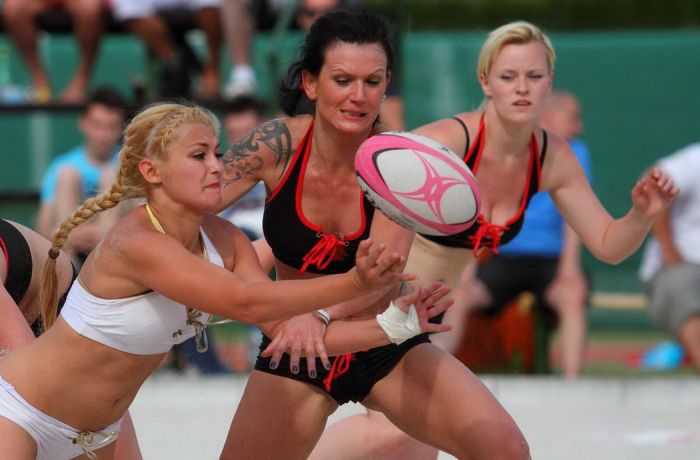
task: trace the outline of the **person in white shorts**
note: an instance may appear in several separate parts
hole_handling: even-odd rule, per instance
[[[678,197],[657,221],[652,230],[653,236],[646,245],[640,271],[640,277],[645,283],[649,301],[649,313],[654,325],[678,337],[695,367],[700,371],[700,182],[696,179],[700,173],[700,143],[695,143],[684,148],[669,156],[658,161],[656,166],[670,176],[680,189]]]

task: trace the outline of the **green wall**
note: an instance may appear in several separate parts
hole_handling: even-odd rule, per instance
[[[700,118],[697,114],[700,98],[697,91],[697,83],[700,72],[700,29],[674,31],[555,33],[551,37],[558,54],[555,86],[575,91],[582,101],[585,126],[584,140],[588,143],[593,157],[594,188],[604,205],[617,217],[629,208],[629,190],[641,172],[656,159],[700,138]],[[482,98],[475,74],[478,51],[487,31],[470,33],[409,33],[403,43],[401,65],[407,124],[410,129],[432,120],[477,107]],[[0,191],[31,191],[37,189],[42,171],[52,156],[73,146],[78,140],[74,113],[19,113],[0,110],[0,134],[2,138],[0,174]],[[92,84],[111,83],[130,96],[129,80],[145,76],[146,58],[141,44],[130,36],[110,36],[105,39]],[[75,43],[68,37],[59,36],[43,42],[43,49],[58,88],[66,83],[76,59]],[[587,255],[585,262],[592,271],[598,288],[639,289],[634,271],[638,263],[638,254],[623,264],[623,269],[602,265]],[[271,37],[262,35],[256,39],[254,50],[255,65],[259,73],[261,94],[267,96],[273,92],[275,79],[269,70]],[[299,36],[291,35],[281,43],[281,68],[293,57]],[[26,82],[26,75],[16,56],[12,63],[13,76],[19,83]],[[201,38],[195,35],[193,39],[197,49],[201,49]]]

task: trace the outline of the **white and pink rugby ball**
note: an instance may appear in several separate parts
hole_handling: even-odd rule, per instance
[[[478,216],[480,207],[480,194],[476,179],[463,160],[443,145],[424,136],[405,132],[390,131],[370,137],[360,147],[355,157],[355,167],[358,181],[365,194],[375,207],[388,217],[403,226],[416,232],[431,235],[448,235],[462,232],[471,226]]]

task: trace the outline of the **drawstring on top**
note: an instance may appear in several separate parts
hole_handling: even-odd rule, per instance
[[[97,455],[93,452],[97,448],[110,442],[118,436],[119,431],[109,432],[109,433],[102,431],[82,431],[72,440],[73,444],[78,444],[85,456],[92,460],[97,460]],[[98,442],[95,441],[96,434],[104,438]],[[89,447],[92,450],[88,450]]]
[[[315,265],[320,270],[325,269],[333,260],[341,260],[346,254],[346,247],[348,243],[334,233],[327,234],[317,233],[319,240],[314,246],[303,258],[303,264],[300,271],[304,273],[310,265]]]
[[[475,257],[476,257],[481,246],[489,247],[495,254],[499,254],[498,246],[499,246],[502,233],[508,230],[508,225],[498,225],[485,221],[483,215],[479,214],[477,222],[478,228],[474,235],[470,235],[469,242],[473,247],[472,251]]]

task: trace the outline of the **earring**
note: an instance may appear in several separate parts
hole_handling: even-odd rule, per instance
[[[384,101],[386,99],[386,95],[385,93],[382,97],[382,101]]]

